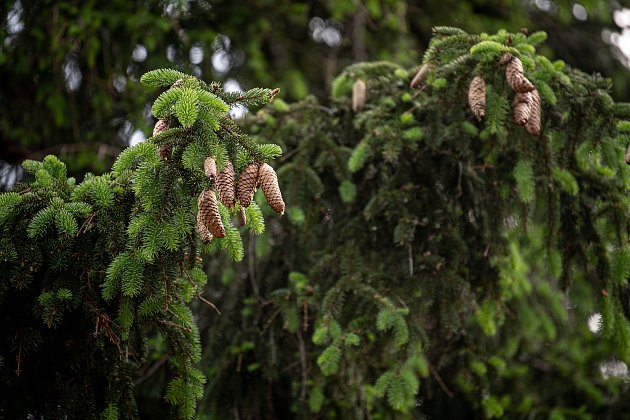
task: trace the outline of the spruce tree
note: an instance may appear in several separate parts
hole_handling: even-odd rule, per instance
[[[201,265],[201,255],[219,249],[236,262],[244,256],[241,235],[231,220],[246,204],[226,206],[215,198],[216,177],[204,172],[204,160],[213,159],[219,172],[229,165],[239,173],[253,161],[257,166],[280,155],[281,149],[276,144],[257,144],[237,127],[226,113],[231,105],[257,106],[270,102],[278,91],[263,88],[237,93],[224,92],[218,83],[209,84],[174,70],[165,69],[148,72],[140,79],[147,87],[170,87],[155,99],[151,112],[158,118],[153,137],[120,153],[110,173],[99,176],[88,174],[80,184],[67,177],[65,164],[52,155],[41,161],[24,161],[23,166],[33,179],[0,196],[0,307],[4,336],[0,350],[3,391],[0,396],[3,416],[9,418],[129,418],[138,416],[133,386],[139,369],[150,361],[150,352],[163,351],[169,363],[168,380],[161,392],[177,418],[192,418],[206,379],[196,365],[201,356],[199,332],[189,305],[196,299],[206,303],[206,312],[217,309],[202,293],[208,278]],[[259,235],[265,228],[258,204],[247,202],[245,230]],[[205,228],[214,235],[200,237]]]
[[[135,417],[134,377],[152,352],[169,359],[169,375],[162,392],[177,416],[191,418],[199,399],[201,417],[343,418],[494,417],[584,418],[624,413],[626,383],[600,374],[601,367],[617,360],[629,363],[627,284],[630,268],[627,232],[629,170],[624,160],[630,126],[630,106],[609,98],[610,81],[551,61],[535,52],[547,35],[500,32],[475,35],[451,27],[438,27],[421,64],[408,70],[390,62],[361,63],[347,68],[333,82],[330,107],[311,98],[289,105],[278,99],[244,123],[248,136],[224,114],[230,104],[263,105],[277,93],[267,88],[232,94],[173,70],[155,70],[141,79],[148,86],[171,86],[154,102],[153,113],[161,122],[153,138],[121,153],[110,174],[88,177],[78,185],[66,176],[63,164],[53,157],[23,164],[35,179],[0,197],[1,308],[6,338],[1,346],[4,415]],[[587,331],[586,319],[594,310],[602,313],[600,336]],[[204,290],[221,303],[221,317],[211,317]],[[201,266],[200,254],[221,251],[240,265],[213,257]],[[244,246],[231,218],[244,222],[249,233]],[[288,215],[264,227],[262,215],[274,211]],[[242,211],[251,196],[253,165],[258,166],[255,199]],[[277,178],[266,164],[283,149],[287,153],[276,161]],[[207,271],[222,283],[205,284]]]
[[[275,220],[262,238],[249,238],[247,261],[235,269],[224,267],[224,285],[216,289],[226,311],[222,318],[202,327],[202,340],[207,343],[204,360],[210,375],[201,411],[216,419],[236,412],[242,418],[274,417],[319,418],[498,418],[588,418],[598,415],[618,416],[628,408],[621,395],[628,390],[622,378],[601,373],[608,366],[630,361],[627,312],[629,171],[624,159],[628,139],[630,104],[616,103],[609,97],[610,81],[596,74],[592,76],[536,53],[546,33],[469,34],[456,28],[437,27],[421,64],[408,70],[390,62],[359,63],[346,68],[333,82],[331,103],[327,107],[311,97],[290,106],[278,100],[247,121],[248,131],[278,142],[286,153],[276,167],[287,203],[287,220]],[[587,318],[595,312],[602,312],[601,328],[597,336],[587,329]]]

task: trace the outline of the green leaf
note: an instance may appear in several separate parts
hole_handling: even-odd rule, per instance
[[[348,96],[352,92],[352,88],[354,81],[350,78],[344,74],[343,74],[333,79],[331,93],[334,98],[343,98]]]
[[[324,350],[317,359],[317,363],[325,376],[330,376],[335,374],[338,370],[341,357],[341,350],[337,346],[331,345]]]
[[[27,231],[29,238],[34,238],[43,235],[48,224],[49,224],[54,220],[55,216],[55,209],[51,207],[47,207],[37,212],[29,224]]]
[[[178,118],[183,127],[189,127],[193,125],[197,118],[199,110],[198,107],[199,102],[197,90],[190,88],[183,88],[181,95],[175,106],[175,110]]]
[[[266,144],[262,144],[257,146],[258,150],[263,156],[263,160],[267,160],[267,161],[275,159],[280,156],[281,156],[283,152],[281,147],[279,145],[271,143]]]
[[[523,203],[529,204],[533,202],[535,197],[535,189],[534,176],[532,164],[530,161],[520,159],[514,168],[513,173],[516,183],[517,190],[519,197]]]
[[[66,209],[64,208],[57,211],[55,215],[55,225],[59,233],[63,235],[72,236],[77,232],[78,228],[77,222],[74,216]]]
[[[229,106],[220,98],[212,93],[204,90],[199,90],[197,91],[199,103],[213,110],[218,113],[225,113],[229,110]]]
[[[573,176],[568,170],[558,167],[553,167],[552,170],[553,176],[556,181],[562,189],[569,195],[575,196],[579,193],[579,188],[578,184],[576,180]]]
[[[360,343],[360,337],[356,334],[352,333],[348,333],[345,338],[344,343],[347,346],[358,346]]]
[[[514,49],[506,46],[495,41],[486,40],[478,43],[470,48],[470,54],[474,57],[480,57],[485,56],[489,54],[498,54],[508,52],[514,53]],[[518,53],[515,55],[519,55]]]
[[[630,132],[630,121],[624,120],[622,120],[617,122],[617,129],[622,132]]]
[[[180,79],[184,79],[190,77],[190,76],[176,70],[165,68],[150,71],[142,75],[140,81],[144,85],[150,87],[154,87],[167,86],[171,85]]]
[[[498,399],[495,396],[491,395],[482,400],[482,404],[487,417],[490,418],[499,418],[504,415],[504,411],[503,407]]]
[[[370,152],[368,142],[364,139],[356,146],[351,155],[348,161],[348,167],[349,171],[353,173],[359,171],[365,164],[369,156]]]
[[[139,295],[142,289],[144,282],[143,272],[144,268],[142,262],[137,257],[132,256],[126,261],[123,273],[121,277],[121,287],[123,296],[135,297]]]
[[[630,246],[627,245],[616,250],[613,254],[611,260],[611,277],[615,282],[621,286],[626,284],[630,276]]]
[[[339,187],[339,191],[342,201],[347,204],[353,202],[356,196],[357,192],[355,184],[348,180],[343,180]]]
[[[246,228],[254,234],[259,235],[263,233],[265,229],[265,224],[263,215],[259,207],[255,201],[252,201],[249,206],[245,209],[246,213]]]
[[[320,411],[324,403],[325,399],[322,388],[320,386],[316,386],[311,389],[309,400],[309,408],[311,412],[316,413]]]
[[[118,410],[117,406],[111,403],[109,403],[107,407],[103,412],[101,417],[105,420],[118,420],[119,418]]]
[[[181,97],[183,93],[183,88],[176,88],[174,89],[170,89],[160,94],[153,104],[152,109],[152,115],[158,118],[166,118],[174,111],[174,107],[177,102]]]
[[[527,42],[531,45],[535,46],[546,41],[548,37],[547,33],[544,31],[538,31],[533,33],[527,37]]]
[[[388,370],[382,374],[381,375],[377,380],[375,384],[375,390],[377,391],[377,395],[382,396],[386,393],[391,381],[394,374],[393,372]]]

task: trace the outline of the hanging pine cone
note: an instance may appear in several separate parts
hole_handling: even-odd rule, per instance
[[[153,136],[156,136],[161,133],[167,130],[169,127],[167,119],[159,119],[156,123],[153,130]]]
[[[258,184],[261,188],[269,205],[273,210],[281,215],[284,215],[285,206],[279,186],[277,176],[273,168],[265,162],[260,168],[258,175]]]
[[[220,238],[225,237],[225,229],[221,219],[215,194],[213,190],[207,189],[200,193],[198,200],[198,213],[206,228],[212,235]]]
[[[626,155],[625,160],[626,158],[626,162],[629,166],[630,164],[630,143],[627,147]]]
[[[212,179],[216,178],[217,174],[217,170],[216,163],[215,159],[211,156],[210,156],[205,159],[204,164],[204,172],[206,176]]]
[[[239,213],[237,215],[237,219],[240,226],[245,226],[246,224],[246,215],[245,208],[241,206],[240,209]]]
[[[428,63],[424,63],[420,68],[412,80],[410,84],[410,88],[414,89],[423,83],[426,78],[428,75],[431,69],[430,65]]]
[[[527,92],[531,92],[534,88],[533,84],[525,77],[521,60],[514,56],[511,61],[509,61],[506,67],[506,79],[511,88],[516,92],[520,92],[523,93]]]
[[[235,201],[235,191],[234,187],[235,179],[235,172],[232,164],[229,160],[222,171],[218,173],[215,182],[217,190],[217,194],[219,199],[226,207],[233,208]]]
[[[352,108],[353,112],[357,113],[361,111],[366,103],[367,97],[367,87],[364,81],[359,79],[353,84],[352,104]]]
[[[475,76],[469,85],[468,98],[469,105],[472,112],[480,122],[485,116],[486,110],[486,95],[485,82],[480,76]]]
[[[509,63],[512,59],[513,58],[512,54],[508,53],[503,53],[499,60],[499,64],[503,65]]]
[[[160,157],[160,159],[164,161],[168,161],[171,157],[172,153],[171,145],[167,144],[163,144],[158,147],[158,153]]]
[[[213,236],[205,225],[201,210],[197,212],[197,229],[201,239],[204,244],[206,244],[210,242],[213,238]]]
[[[514,119],[516,123],[521,126],[524,126],[527,122],[529,120],[533,105],[533,96],[532,92],[528,92],[524,93],[516,93],[514,101]]]
[[[259,169],[260,164],[257,161],[246,166],[241,173],[238,179],[236,190],[238,201],[242,207],[248,207],[252,200],[256,187]]]
[[[535,88],[531,93],[532,97],[532,104],[531,113],[529,118],[525,126],[527,132],[533,135],[537,136],[540,134],[541,122],[541,104],[540,97],[538,92]]]

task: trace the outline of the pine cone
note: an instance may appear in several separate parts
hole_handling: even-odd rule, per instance
[[[167,161],[171,158],[172,152],[171,145],[165,144],[158,146],[158,152],[161,160],[166,161]]]
[[[531,93],[533,101],[530,117],[525,126],[527,132],[537,137],[540,133],[541,123],[541,104],[540,97],[538,92],[535,88]]]
[[[412,80],[410,84],[410,88],[414,89],[423,83],[426,78],[431,70],[431,66],[427,63],[424,63],[420,68]]]
[[[506,79],[511,88],[516,92],[522,92],[520,93],[531,92],[535,88],[531,82],[524,76],[522,62],[517,57],[513,57],[511,61],[507,64],[506,69]]]
[[[517,125],[523,126],[526,124],[530,117],[533,105],[533,95],[530,91],[526,93],[516,93],[514,101],[514,119]]]
[[[198,221],[200,217],[207,229],[212,235],[220,238],[225,237],[226,232],[218,209],[218,205],[214,191],[207,189],[200,193],[198,200]]]
[[[277,176],[273,168],[265,162],[260,168],[258,175],[258,184],[261,188],[269,205],[273,210],[281,215],[284,215],[285,206],[279,186]]]
[[[627,147],[626,156],[626,162],[629,166],[630,164],[630,143]]]
[[[215,182],[217,190],[217,194],[219,199],[226,207],[233,208],[235,201],[235,191],[234,187],[235,177],[235,172],[232,164],[229,160],[228,162],[222,171],[218,173]]]
[[[468,98],[469,105],[473,114],[480,121],[485,117],[486,109],[486,95],[485,82],[480,76],[475,76],[469,85]]]
[[[239,213],[237,215],[237,219],[240,226],[245,226],[246,224],[246,215],[245,208],[242,206],[241,205]]]
[[[197,229],[199,233],[201,239],[204,244],[206,244],[210,242],[213,238],[213,236],[205,225],[204,222],[201,211],[198,211],[197,216]]]
[[[353,84],[352,104],[352,108],[353,112],[357,113],[361,111],[366,103],[367,97],[367,87],[364,81],[359,79]]]
[[[260,164],[257,161],[246,166],[240,174],[236,188],[237,198],[242,207],[248,207],[252,200],[256,187],[259,169]]]
[[[215,159],[211,156],[210,156],[205,159],[204,164],[204,172],[206,176],[212,179],[216,178],[217,174],[217,170],[216,163]]]
[[[504,53],[500,58],[499,60],[499,64],[503,65],[509,63],[512,59],[513,58],[512,54],[508,53]]]
[[[153,136],[156,136],[161,133],[165,131],[169,128],[168,121],[165,119],[159,119],[156,123],[153,130]]]

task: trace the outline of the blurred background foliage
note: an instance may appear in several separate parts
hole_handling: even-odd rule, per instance
[[[149,94],[138,86],[138,78],[145,71],[161,67],[174,67],[209,80],[223,81],[228,89],[245,89],[257,86],[281,87],[284,100],[299,100],[310,93],[325,101],[333,78],[341,69],[354,62],[369,60],[390,60],[407,67],[418,63],[430,37],[430,27],[437,25],[458,26],[469,32],[495,32],[501,28],[516,31],[520,28],[548,31],[549,41],[543,52],[551,58],[558,58],[587,72],[597,71],[614,80],[614,98],[621,99],[627,96],[630,47],[630,11],[615,1],[487,0],[400,1],[393,0],[291,1],[119,1],[4,1],[0,10],[0,127],[2,188],[12,184],[21,173],[14,165],[26,158],[40,158],[52,152],[66,160],[73,176],[87,171],[103,173],[121,149],[150,135]]]
[[[155,95],[138,86],[139,75],[154,68],[173,67],[209,80],[220,80],[229,91],[261,86],[282,88],[279,98],[328,110],[332,81],[343,68],[361,60],[390,60],[406,68],[419,64],[435,25],[453,25],[472,33],[505,30],[547,31],[549,38],[539,52],[590,73],[595,71],[613,80],[612,97],[627,102],[630,96],[630,10],[625,2],[528,0],[418,1],[375,0],[309,1],[268,0],[256,1],[15,1],[3,1],[0,15],[0,187],[7,189],[22,175],[19,165],[25,158],[40,159],[51,152],[67,162],[70,175],[81,179],[85,172],[103,173],[122,149],[149,136],[154,122],[149,107]],[[325,294],[325,280],[335,262],[316,252],[319,240],[334,248],[333,222],[340,226],[351,217],[342,210],[356,192],[341,180],[349,174],[334,172],[325,160],[347,161],[350,149],[334,148],[341,156],[326,154],[325,138],[319,136],[320,121],[314,117],[271,129],[286,153],[277,167],[281,179],[292,180],[285,194],[289,207],[284,220],[270,220],[265,234],[247,243],[246,260],[236,265],[216,258],[206,262],[210,280],[208,293],[223,312],[220,318],[201,305],[196,309],[204,345],[204,372],[210,377],[200,415],[253,417],[262,412],[282,418],[297,412],[315,412],[331,403],[322,395],[323,383],[308,382],[309,396],[305,398],[303,371],[320,372],[315,362],[322,348],[312,344],[313,324],[304,332],[301,324],[312,322]],[[521,316],[507,319],[498,336],[488,339],[471,325],[471,334],[456,355],[469,377],[451,377],[445,385],[438,374],[429,375],[418,399],[419,411],[467,416],[475,413],[493,417],[507,404],[492,393],[508,390],[519,396],[520,412],[527,412],[529,406],[550,407],[542,416],[588,417],[579,409],[582,404],[609,405],[623,410],[623,400],[606,401],[605,387],[623,390],[628,367],[617,361],[599,364],[612,350],[591,332],[598,329],[598,316],[591,319],[591,331],[584,321],[596,311],[589,282],[575,278],[569,300],[580,303],[572,308],[555,284],[538,284],[530,294],[513,305]],[[150,343],[155,362],[140,373],[137,381],[140,403],[148,417],[159,416],[166,358],[158,337]],[[246,124],[255,132],[257,125],[274,126],[273,113],[262,112]],[[311,125],[310,142],[297,156],[287,154],[305,134],[302,127]],[[353,377],[327,378],[330,389],[343,389]],[[367,359],[376,342],[355,351],[357,362]],[[593,375],[623,378],[591,387]],[[526,263],[534,267],[538,259],[532,248],[523,252]],[[292,179],[290,164],[313,168]],[[458,391],[470,401],[457,405],[447,395]],[[515,358],[514,342],[522,343],[524,359]],[[428,317],[418,321],[430,332],[435,321]],[[347,262],[360,257],[349,252],[338,256]],[[476,359],[489,348],[492,359]],[[375,360],[374,373],[388,363]],[[399,250],[382,258],[397,261]],[[561,415],[552,410],[556,405],[567,407]],[[373,395],[361,403],[376,404]],[[544,321],[555,318],[562,328]],[[235,118],[248,110],[234,109]],[[311,318],[303,313],[306,306],[311,311]],[[576,388],[566,387],[566,381],[576,384]],[[258,400],[249,398],[264,391]]]

